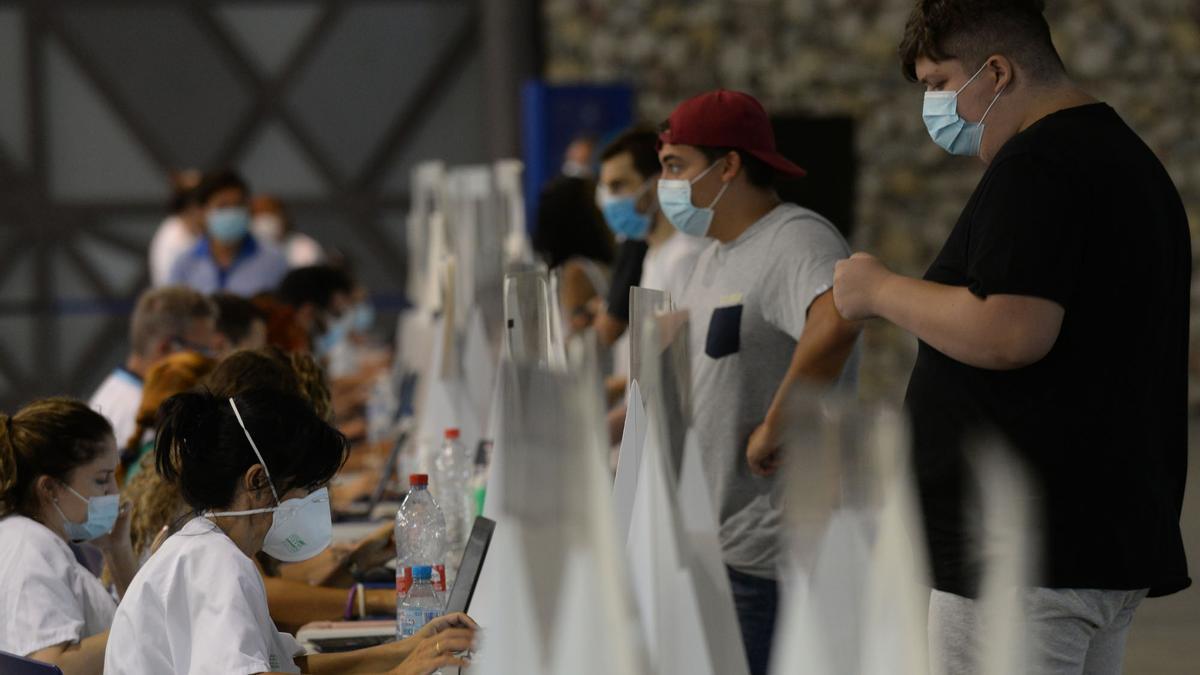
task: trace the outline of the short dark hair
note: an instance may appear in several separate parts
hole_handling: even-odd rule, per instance
[[[643,178],[647,179],[661,172],[657,149],[658,143],[658,135],[651,127],[637,126],[624,131],[605,147],[600,156],[601,162],[607,161],[626,153],[630,154],[634,168]]]
[[[696,146],[699,151],[708,159],[710,163],[715,162],[730,152],[736,152],[740,158],[749,183],[754,186],[761,188],[768,188],[773,187],[777,176],[774,169],[758,158],[740,149],[724,147]]]
[[[250,193],[248,183],[236,172],[230,169],[222,169],[205,174],[194,190],[196,202],[201,205],[207,204],[210,199],[219,192],[226,189],[238,189],[249,199]]]
[[[1052,41],[1049,26],[1044,16],[1045,0],[918,0],[910,14],[899,50],[902,72],[909,81],[917,81],[915,65],[918,58],[924,57],[936,61],[959,58],[966,70],[973,72],[981,68],[990,55],[1000,53],[1012,59],[1035,81],[1043,82],[1052,81],[1065,74],[1065,67]]]
[[[312,304],[323,309],[328,308],[335,293],[339,292],[348,294],[354,291],[354,282],[344,270],[328,265],[314,265],[291,270],[282,280],[277,292],[279,300],[290,306],[297,308],[307,304]]]
[[[202,177],[198,171],[186,170],[171,174],[171,195],[168,202],[168,211],[173,214],[178,214],[187,208],[198,204],[196,190]]]
[[[185,502],[197,512],[228,507],[236,493],[238,482],[249,468],[260,463],[227,398],[205,391],[177,394],[163,403],[155,450],[156,470],[168,481],[178,486]],[[294,488],[315,489],[329,482],[342,466],[348,455],[348,445],[344,436],[317,416],[309,404],[297,396],[270,390],[253,390],[234,397],[242,422],[261,454],[275,491],[280,495]]]
[[[15,513],[35,517],[38,506],[33,487],[36,480],[44,475],[66,483],[71,471],[94,460],[105,447],[104,442],[114,435],[108,420],[80,401],[67,398],[48,398],[32,402],[11,416],[0,414],[0,517]]]
[[[217,317],[216,326],[217,332],[225,336],[231,344],[238,344],[249,336],[255,320],[266,322],[266,315],[248,299],[229,293],[217,293],[210,297],[217,307]]]

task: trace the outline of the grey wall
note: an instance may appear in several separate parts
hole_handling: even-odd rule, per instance
[[[84,396],[124,355],[128,307],[147,281],[144,251],[162,217],[169,169],[231,165],[243,170],[254,190],[279,195],[291,206],[300,229],[347,253],[363,281],[379,294],[401,297],[405,277],[402,234],[411,165],[434,156],[455,164],[482,161],[510,149],[489,147],[480,0],[230,2],[95,0],[30,0],[0,3],[0,401],[7,409],[38,394],[63,393]],[[503,39],[490,50],[504,50]]]

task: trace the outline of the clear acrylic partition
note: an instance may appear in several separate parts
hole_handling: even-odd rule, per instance
[[[986,675],[1032,671],[1030,636],[1027,631],[1028,620],[1021,591],[1041,585],[1039,575],[1042,523],[1038,516],[1042,500],[1025,464],[1007,443],[995,435],[984,435],[969,440],[966,448],[968,469],[976,487],[966,506],[968,527],[975,527],[976,550],[971,551],[983,570],[978,601],[981,631],[990,637],[980,645],[980,672]]]
[[[460,311],[455,321],[459,330],[463,330],[471,308],[478,303],[485,304],[497,302],[503,271],[502,234],[497,224],[503,219],[502,209],[495,191],[491,168],[487,164],[454,168],[448,173],[447,216],[450,245],[459,261],[457,284],[457,301]]]
[[[548,274],[544,264],[514,266],[504,277],[504,305],[505,348],[510,359],[516,364],[539,364],[547,367],[551,363],[552,327]]]
[[[550,361],[553,367],[560,368],[566,368],[566,341],[565,336],[569,333],[562,307],[563,267],[559,266],[549,271],[549,286],[548,299],[550,307]]]
[[[672,307],[671,299],[668,293],[664,291],[635,287],[630,288],[629,337],[629,347],[630,362],[628,371],[632,379],[639,379],[642,369],[644,339],[643,335],[646,319],[654,317],[661,313],[670,311]]]
[[[461,365],[459,349],[458,331],[454,318],[459,311],[456,291],[458,262],[453,255],[444,258],[438,266],[442,281],[441,286],[442,293],[441,334],[436,337],[440,340],[439,363],[434,364],[437,377],[445,381],[452,381],[461,375]]]
[[[691,381],[689,343],[689,314],[685,311],[655,314],[641,321],[639,370],[633,375],[637,380],[647,407],[658,397],[662,403],[661,419],[666,429],[668,442],[667,457],[672,480],[678,480],[681,470],[686,437],[691,420]]]
[[[497,190],[505,217],[503,230],[504,234],[504,261],[506,265],[532,262],[532,252],[526,227],[525,205],[522,179],[525,165],[519,159],[501,159],[494,162],[494,171]]]
[[[413,168],[410,180],[412,202],[406,225],[406,237],[408,288],[409,297],[423,298],[424,286],[428,279],[430,266],[437,263],[430,248],[431,219],[444,213],[445,181],[445,164],[439,160],[421,162]]]
[[[481,619],[492,619],[490,635],[504,644],[485,643],[481,659],[522,658],[532,652],[545,669],[521,672],[605,672],[640,673],[633,627],[634,610],[613,524],[609,478],[602,460],[607,443],[595,338],[587,335],[572,339],[568,369],[549,368],[546,363],[501,361],[498,446],[504,458],[493,466],[499,523],[489,563],[492,573],[503,572],[503,577],[482,580]],[[511,672],[507,660],[489,672]],[[514,622],[523,622],[524,629],[511,634]],[[582,655],[589,664],[568,664]]]
[[[928,594],[928,575],[923,536],[909,464],[909,432],[904,415],[891,407],[865,405],[854,399],[825,390],[804,389],[785,400],[787,426],[782,437],[785,519],[782,544],[785,555],[783,582],[791,594],[785,604],[785,625],[804,634],[805,648],[785,649],[780,661],[792,669],[828,668],[831,672],[923,672],[925,655],[924,609]],[[805,649],[820,651],[819,664],[813,655],[804,655]]]

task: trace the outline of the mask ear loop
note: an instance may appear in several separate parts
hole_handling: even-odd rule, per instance
[[[228,401],[243,432],[253,451],[259,460],[268,478],[268,483],[274,498],[277,505],[281,503],[278,495],[274,487],[273,482],[265,461],[244,423],[234,399],[231,396]]]
[[[991,103],[985,111],[978,124],[983,124],[991,110],[998,100],[1001,95],[1003,94],[1007,87],[1007,83],[996,95]]]
[[[969,80],[965,83],[957,90],[953,93],[957,96],[968,86],[982,73],[987,66],[987,62],[985,62]]]
[[[714,208],[730,185],[728,182],[723,182],[722,187],[710,204],[706,208],[710,210]],[[721,159],[711,165],[700,175],[693,181],[693,185],[697,182],[720,163],[727,161],[723,156]]]

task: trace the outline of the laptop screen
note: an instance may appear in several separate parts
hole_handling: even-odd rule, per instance
[[[496,522],[481,516],[476,518],[466,547],[464,551],[459,570],[446,605],[446,613],[464,612],[468,610],[492,537]]]

